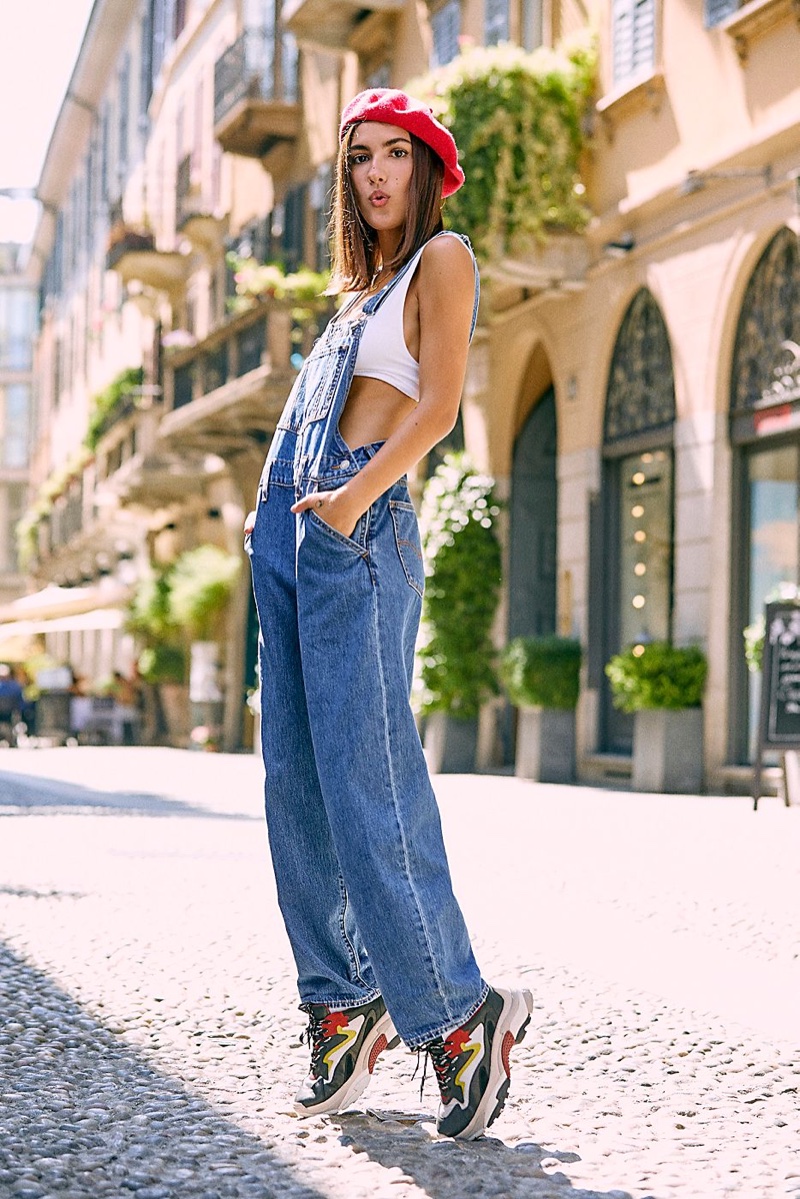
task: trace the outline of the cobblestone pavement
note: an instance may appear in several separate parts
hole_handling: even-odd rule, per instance
[[[522,979],[535,994],[534,1023],[515,1057],[512,1097],[488,1137],[469,1145],[440,1140],[434,1132],[435,1086],[429,1078],[421,1099],[412,1055],[402,1051],[383,1057],[361,1112],[300,1122],[291,1111],[292,1092],[307,1063],[287,947],[272,889],[260,812],[260,767],[254,759],[163,750],[101,748],[0,751],[0,1196],[4,1199],[135,1197],[139,1199],[423,1199],[645,1199],[800,1199],[800,815],[768,800],[755,815],[746,800],[650,796],[528,784],[506,777],[443,777],[436,780],[455,880],[486,976],[495,981]]]

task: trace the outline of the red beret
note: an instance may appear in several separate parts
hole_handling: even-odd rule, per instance
[[[444,165],[442,196],[447,197],[459,189],[466,179],[458,161],[458,151],[452,135],[434,116],[429,106],[396,89],[378,88],[362,91],[349,102],[343,111],[339,134],[340,142],[353,124],[369,121],[395,125],[414,135],[427,144],[439,157]]]

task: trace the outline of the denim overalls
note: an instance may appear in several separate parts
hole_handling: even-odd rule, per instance
[[[311,509],[295,516],[289,508],[302,495],[343,485],[380,449],[380,443],[351,451],[339,435],[338,424],[349,390],[362,329],[412,263],[408,263],[351,321],[334,319],[313,348],[294,385],[272,441],[260,483],[255,524],[247,541],[260,626],[261,721],[267,822],[279,901],[296,962],[301,1000],[344,1011],[382,994],[399,1034],[412,1049],[459,1026],[484,1000],[487,990],[474,959],[462,914],[453,894],[438,812],[409,701],[424,575],[417,521],[404,478],[377,499],[348,538],[329,526]],[[477,313],[478,271],[472,327]]]

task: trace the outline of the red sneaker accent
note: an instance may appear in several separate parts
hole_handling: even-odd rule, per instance
[[[383,1051],[387,1048],[388,1042],[385,1035],[381,1034],[376,1041],[371,1050],[368,1060],[368,1070],[371,1075],[378,1058]]]
[[[510,1077],[510,1054],[515,1042],[514,1035],[508,1030],[504,1036],[501,1048],[501,1058],[503,1067],[507,1076]]]

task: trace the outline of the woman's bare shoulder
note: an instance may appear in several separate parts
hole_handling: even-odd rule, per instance
[[[471,279],[474,272],[474,258],[471,250],[461,237],[453,232],[448,231],[434,237],[425,246],[421,256],[421,266],[426,274],[452,273],[454,281]]]

